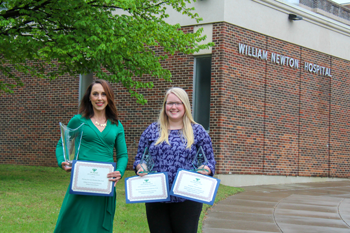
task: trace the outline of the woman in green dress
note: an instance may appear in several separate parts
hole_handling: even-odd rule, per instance
[[[75,115],[68,123],[68,127],[74,129],[84,123],[83,128],[83,135],[80,147],[79,160],[90,161],[113,162],[113,148],[116,149],[117,164],[116,171],[112,172],[107,175],[110,181],[118,182],[124,174],[127,164],[128,158],[123,125],[118,121],[117,110],[114,101],[114,97],[113,90],[107,81],[97,79],[88,88],[81,102],[79,111],[79,115]],[[69,186],[68,188],[56,224],[55,233],[67,233],[71,232],[88,233],[98,233],[113,232],[113,221],[115,212],[116,200],[116,192],[113,197],[95,196],[69,194]],[[67,167],[68,163],[64,161],[61,138],[56,146],[56,155],[59,167],[70,173],[71,168]]]

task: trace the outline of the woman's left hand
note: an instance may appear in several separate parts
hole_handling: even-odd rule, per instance
[[[116,186],[117,182],[121,179],[121,173],[119,171],[115,171],[107,174],[107,178],[111,178],[108,180],[113,181],[115,182],[114,186]]]
[[[204,175],[208,175],[211,174],[211,171],[209,167],[205,165],[203,166],[203,165],[198,168],[199,169],[205,169],[203,170],[196,171],[199,173]]]

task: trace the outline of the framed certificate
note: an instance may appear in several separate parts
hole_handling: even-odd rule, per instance
[[[159,173],[150,174],[143,176],[135,176],[126,178],[125,180],[126,204],[132,203],[151,202],[159,202],[170,201],[169,191],[168,176],[164,171]]]
[[[114,171],[116,167],[116,163],[95,162],[87,161],[80,161],[74,160],[72,164],[71,179],[69,194],[74,194],[83,195],[106,196],[114,196],[114,182],[109,181],[109,178],[107,178],[107,174]]]
[[[179,169],[176,176],[171,189],[170,195],[176,196],[203,203],[213,205],[215,200],[216,195],[220,182],[220,180],[207,175],[203,175],[199,173],[186,170],[182,169]]]

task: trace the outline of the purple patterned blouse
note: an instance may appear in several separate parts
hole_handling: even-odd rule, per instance
[[[186,149],[186,145],[185,140],[182,135],[181,130],[170,130],[169,137],[169,141],[170,145],[165,142],[155,145],[156,142],[159,137],[159,127],[158,123],[152,123],[142,134],[140,139],[137,153],[134,164],[134,170],[139,163],[146,147],[148,147],[151,155],[155,163],[153,170],[160,172],[168,172],[169,186],[171,187],[178,169],[180,168],[188,170],[193,169],[192,162],[198,150],[201,146],[208,160],[208,166],[212,172],[211,177],[215,172],[215,161],[210,137],[203,127],[199,124],[192,124],[194,136],[194,143],[190,149]],[[182,202],[187,199],[171,196],[171,202]]]

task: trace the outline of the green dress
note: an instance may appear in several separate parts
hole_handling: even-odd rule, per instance
[[[69,186],[63,201],[56,225],[54,233],[67,233],[71,232],[88,233],[113,232],[113,221],[115,212],[116,200],[116,194],[112,197],[77,195],[69,194]],[[83,130],[83,135],[78,160],[108,162],[113,162],[113,148],[116,147],[117,165],[116,169],[123,176],[127,165],[128,159],[124,130],[121,123],[113,124],[108,120],[105,128],[101,133],[90,120],[85,118],[80,115],[75,115],[68,123],[67,127],[74,129],[84,123]],[[59,167],[64,161],[61,138],[56,146],[56,155]]]

